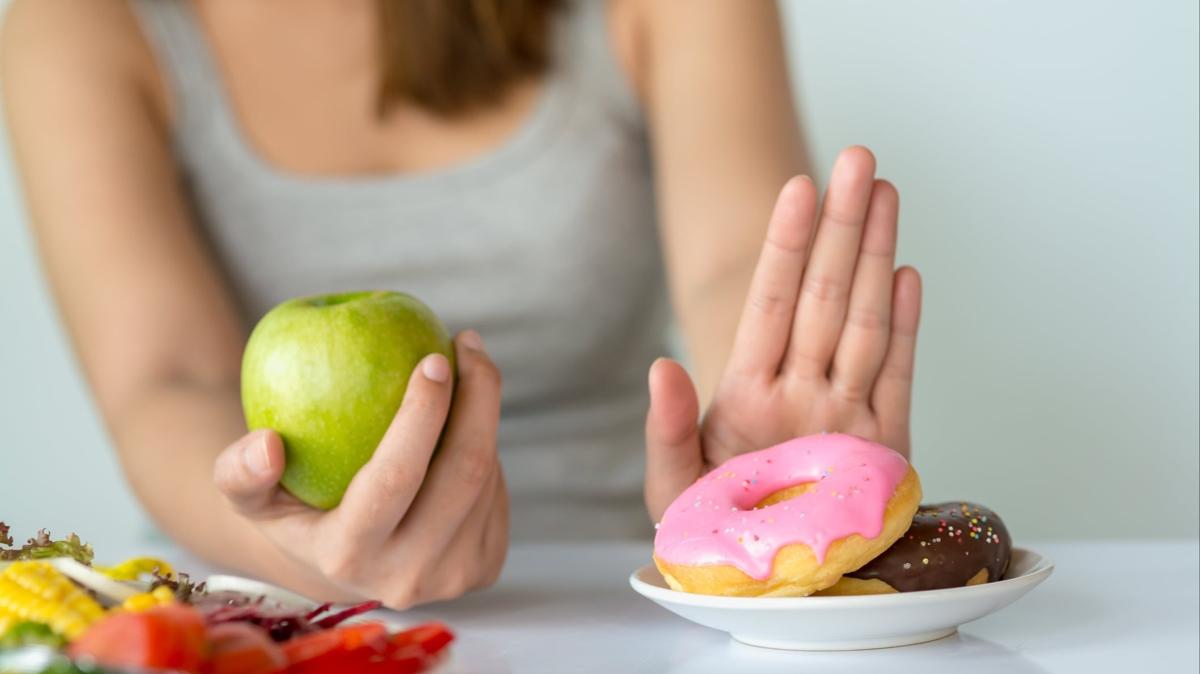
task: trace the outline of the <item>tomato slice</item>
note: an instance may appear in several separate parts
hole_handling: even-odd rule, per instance
[[[126,612],[111,614],[96,623],[70,645],[68,652],[72,658],[86,658],[106,667],[136,667],[170,669],[191,673],[201,672],[206,646],[206,630],[204,618],[199,612],[188,606],[172,604],[153,608],[142,612]]]
[[[255,625],[243,622],[219,623],[208,630],[210,657],[205,674],[268,674],[280,671],[286,667],[288,662],[281,648],[273,642],[265,630]]]

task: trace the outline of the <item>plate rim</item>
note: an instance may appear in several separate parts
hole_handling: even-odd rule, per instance
[[[968,595],[977,596],[1000,593],[1030,584],[1040,584],[1054,571],[1055,563],[1047,557],[1033,549],[1013,546],[1013,554],[1019,553],[1036,555],[1037,559],[1029,570],[1018,576],[972,586],[871,595],[786,597],[750,597],[709,595],[685,592],[653,585],[637,577],[646,570],[659,573],[653,562],[640,566],[629,575],[629,583],[634,591],[654,601],[716,609],[791,610],[825,610],[837,608],[876,607],[930,603]]]
[[[291,607],[306,608],[313,608],[321,603],[308,597],[271,583],[253,578],[230,574],[214,574],[207,577],[204,581],[207,590],[214,592],[232,592],[252,597],[263,596],[278,603]]]

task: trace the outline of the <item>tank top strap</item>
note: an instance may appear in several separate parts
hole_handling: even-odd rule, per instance
[[[144,35],[154,52],[161,72],[172,95],[177,117],[177,133],[220,111],[223,94],[219,71],[193,7],[188,0],[130,0],[130,6],[138,20]]]

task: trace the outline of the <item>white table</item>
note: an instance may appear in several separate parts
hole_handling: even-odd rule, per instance
[[[856,672],[955,672],[1020,674],[1042,672],[1200,672],[1200,589],[1200,545],[1196,542],[1087,542],[1021,543],[1049,557],[1057,564],[1054,574],[1046,582],[1008,608],[963,627],[957,635],[928,644],[872,651],[819,653],[773,651],[741,645],[722,633],[693,625],[632,592],[626,579],[632,570],[648,561],[649,546],[630,543],[514,546],[501,581],[488,591],[386,617],[400,624],[439,618],[458,633],[451,660],[438,671],[444,674],[625,673]],[[179,558],[184,570],[198,570],[196,563]]]

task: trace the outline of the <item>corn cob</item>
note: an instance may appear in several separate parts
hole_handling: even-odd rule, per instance
[[[0,573],[0,633],[6,631],[13,623],[27,620],[45,623],[56,633],[70,639],[76,638],[92,623],[104,615],[104,609],[90,596],[46,562],[36,561],[15,561]]]
[[[149,592],[145,592],[134,595],[128,598],[122,603],[121,608],[127,611],[135,612],[147,610],[156,607],[172,603],[176,600],[174,593],[168,586],[160,586]]]

